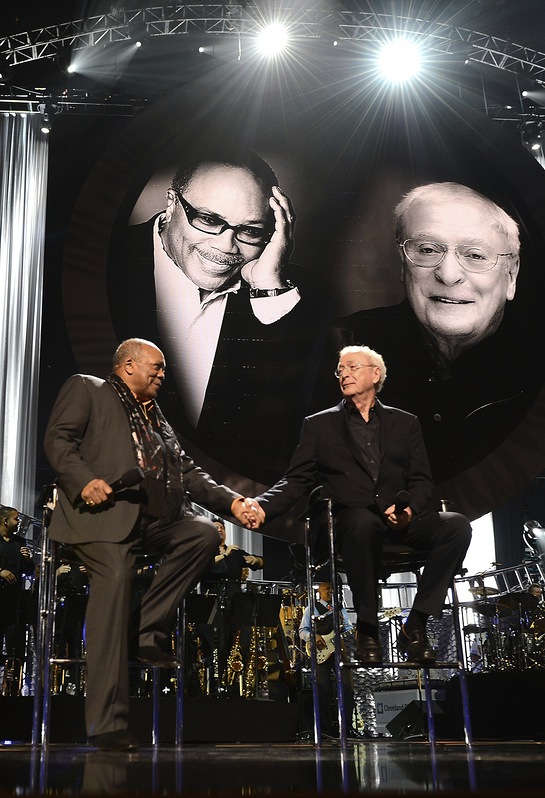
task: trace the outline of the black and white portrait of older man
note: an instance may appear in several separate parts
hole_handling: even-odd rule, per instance
[[[467,186],[452,182],[441,182],[418,186],[405,195],[394,211],[395,234],[401,262],[401,277],[407,297],[399,304],[356,312],[341,320],[341,326],[349,331],[347,340],[375,347],[382,352],[392,377],[388,386],[387,400],[419,414],[436,478],[450,475],[457,462],[487,438],[487,446],[509,423],[513,423],[531,400],[524,364],[530,364],[528,333],[523,323],[511,314],[511,303],[515,299],[520,260],[519,228],[516,222],[495,202]]]

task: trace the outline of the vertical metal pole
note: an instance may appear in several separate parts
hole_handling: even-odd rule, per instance
[[[152,745],[155,749],[159,743],[159,730],[160,708],[159,704],[160,698],[160,678],[161,670],[159,666],[154,666],[151,668],[152,672],[152,679],[153,683],[152,688]]]
[[[33,691],[33,716],[31,740],[32,747],[47,746],[49,741],[50,709],[50,664],[52,645],[55,593],[54,589],[55,579],[53,547],[48,538],[48,528],[51,508],[56,502],[57,496],[55,486],[45,486],[43,493],[41,540],[41,555],[38,594],[38,617],[36,633],[36,656]],[[45,489],[51,487],[50,491]]]
[[[473,745],[473,738],[469,702],[469,698],[467,676],[465,665],[459,614],[460,610],[458,596],[454,579],[451,586],[452,604],[452,615],[455,637],[459,679],[461,695],[465,745],[472,749]]]
[[[321,745],[321,724],[319,704],[319,694],[317,680],[317,664],[316,647],[315,624],[315,600],[313,584],[313,576],[312,555],[310,541],[310,518],[307,514],[305,521],[306,576],[308,604],[311,630],[310,635],[311,683],[312,688],[313,706],[313,719],[314,741],[316,745]]]
[[[48,609],[46,614],[44,627],[43,664],[43,706],[41,740],[41,745],[46,747],[49,743],[51,699],[51,660],[53,653],[53,642],[55,621],[56,587],[55,558],[56,546],[55,542],[50,542],[47,563],[47,573],[46,592]]]
[[[177,667],[176,674],[176,719],[175,744],[177,749],[181,748],[183,741],[184,711],[184,690],[185,672],[184,668],[185,658],[185,601],[183,601],[177,611],[176,638],[176,655],[182,664]]]
[[[429,667],[424,667],[424,679],[426,702],[426,707],[428,726],[428,737],[430,745],[430,754],[432,770],[432,776],[434,791],[439,789],[437,758],[435,723],[433,710],[432,695]]]
[[[347,727],[342,675],[342,644],[340,614],[340,605],[338,591],[338,580],[336,562],[336,551],[331,499],[326,499],[330,564],[332,587],[333,626],[335,645],[334,659],[335,665],[335,677],[337,688],[338,719],[341,747],[347,747]]]
[[[45,626],[48,609],[47,584],[47,563],[49,555],[45,507],[42,514],[41,551],[38,593],[38,616],[36,634],[35,664],[33,686],[33,718],[31,742],[33,747],[39,746],[40,740],[40,728],[42,713],[44,654]]]

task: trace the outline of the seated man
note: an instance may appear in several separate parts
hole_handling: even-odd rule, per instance
[[[336,531],[357,616],[357,636],[356,657],[368,666],[381,663],[382,655],[378,632],[378,577],[383,542],[400,543],[430,552],[412,608],[398,639],[398,649],[412,661],[428,664],[437,659],[425,633],[429,615],[440,616],[449,585],[462,562],[470,542],[471,528],[468,519],[457,513],[438,513],[431,507],[433,484],[418,417],[401,410],[381,404],[377,397],[387,375],[383,357],[365,345],[342,348],[335,373],[344,399],[336,406],[306,418],[303,425],[300,441],[285,475],[270,489],[251,503],[255,511],[254,525],[276,518],[317,485],[323,485],[323,494],[332,499]],[[400,501],[402,491],[407,502]]]

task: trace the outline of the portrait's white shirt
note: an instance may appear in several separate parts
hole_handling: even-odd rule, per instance
[[[219,337],[229,293],[237,293],[241,286],[241,279],[228,288],[211,292],[202,300],[200,290],[183,272],[164,251],[158,230],[161,216],[154,223],[154,275],[157,309],[157,324],[165,353],[168,369],[172,370],[189,422],[196,428],[201,413],[218,343]],[[292,310],[300,300],[299,290],[295,288],[277,296],[256,298],[250,300],[253,313],[260,322],[265,325],[274,323]]]

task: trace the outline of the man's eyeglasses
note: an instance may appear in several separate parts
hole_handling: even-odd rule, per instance
[[[407,259],[415,266],[426,268],[435,268],[440,265],[449,250],[454,251],[456,259],[465,270],[471,272],[486,272],[496,267],[499,257],[510,256],[514,253],[497,253],[485,246],[468,244],[455,246],[452,250],[447,244],[417,239],[408,239],[398,245],[403,251]]]
[[[335,370],[334,374],[336,378],[340,378],[343,374],[346,371],[352,374],[357,373],[355,372],[364,367],[373,368],[377,367],[373,364],[354,364],[352,365],[339,365]]]
[[[176,195],[185,212],[188,221],[191,226],[198,230],[215,236],[220,235],[227,229],[233,230],[234,236],[239,242],[255,246],[261,246],[267,244],[272,236],[272,232],[265,228],[246,225],[238,225],[234,226],[229,224],[223,219],[217,215],[196,209],[185,200],[183,196],[176,190]]]

